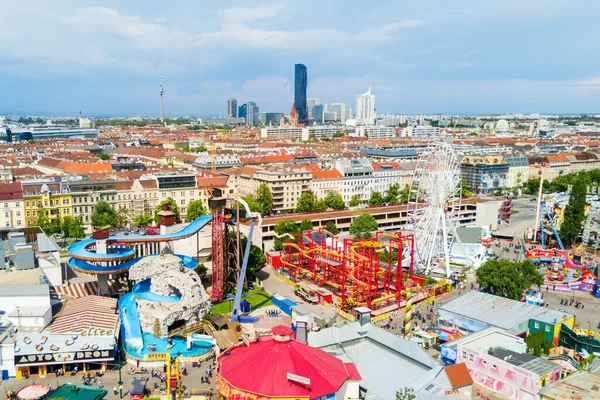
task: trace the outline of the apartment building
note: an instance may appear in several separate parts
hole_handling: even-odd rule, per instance
[[[527,156],[506,156],[505,159],[508,165],[507,187],[511,188],[515,188],[520,187],[528,180],[529,170],[529,162]]]
[[[255,195],[259,185],[262,183],[266,183],[270,189],[273,196],[273,212],[277,214],[291,212],[296,208],[298,200],[301,194],[311,190],[311,183],[312,177],[311,172],[304,170],[292,170],[282,171],[260,170],[248,167],[244,167],[228,172],[232,179],[232,185],[237,189],[237,193],[242,196],[249,195]]]
[[[91,217],[96,203],[101,200],[107,201],[111,206],[115,207],[117,203],[117,192],[116,181],[110,180],[99,180],[95,181],[89,180],[83,180],[79,181],[71,181],[69,184],[71,190],[72,202],[72,217],[81,217],[86,232],[91,232],[93,228],[91,225]]]
[[[384,194],[388,189],[391,184],[398,183],[401,189],[408,185],[410,185],[416,170],[416,162],[410,162],[400,163],[398,162],[372,162],[373,172],[373,183],[372,190],[380,192]]]
[[[550,181],[562,175],[570,173],[571,162],[567,156],[562,154],[557,155],[549,155],[547,158],[547,167],[544,172],[544,178]]]
[[[313,171],[312,173],[311,190],[319,200],[326,197],[329,192],[334,191],[341,193],[344,186],[344,176],[337,170],[327,170],[323,171]]]
[[[373,172],[373,168],[368,159],[364,158],[358,159],[336,159],[333,167],[342,174],[344,178],[344,184],[341,193],[342,197],[347,204],[350,201],[354,195],[358,195],[361,202],[364,203],[368,201],[370,197],[374,181]]]
[[[181,218],[184,219],[187,212],[187,206],[192,200],[196,200],[200,195],[196,179],[196,175],[192,173],[176,173],[172,174],[155,175],[158,189],[158,203],[170,197],[174,199],[179,208]]]
[[[270,127],[261,129],[261,139],[286,139],[299,141],[300,140],[309,140],[309,129],[304,127],[299,127],[291,126],[289,127]]]
[[[20,182],[15,183],[0,183],[0,227],[11,227],[21,228],[25,226],[25,215],[23,190]]]
[[[390,139],[396,137],[396,132],[394,127],[388,126],[357,126],[355,136],[364,136],[374,140],[385,139]]]
[[[51,220],[68,216],[72,216],[72,197],[69,182],[22,182],[24,196],[25,208],[25,220],[27,226],[35,225],[37,219],[40,212],[44,211],[47,217]]]
[[[481,157],[475,156],[466,156],[462,159],[460,167],[461,169],[461,174],[469,190],[479,194],[486,194],[491,190],[507,187],[508,165],[504,157],[498,156],[485,156]]]

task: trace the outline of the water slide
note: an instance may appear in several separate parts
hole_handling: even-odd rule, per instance
[[[132,293],[127,293],[119,299],[118,306],[119,306],[121,322],[121,337],[125,339],[127,347],[138,349],[143,349],[143,337],[137,309],[136,296]]]
[[[68,249],[71,256],[68,263],[71,268],[80,272],[91,274],[109,274],[122,272],[129,269],[133,265],[142,258],[140,257],[134,258],[136,254],[135,249],[126,247],[110,246],[110,244],[143,243],[149,243],[166,242],[184,239],[195,234],[211,221],[211,215],[206,215],[196,219],[178,231],[161,235],[119,235],[111,236],[106,239],[107,245],[107,254],[99,254],[94,250],[89,248],[95,245],[95,239],[91,238],[73,243]],[[186,256],[179,256],[187,268],[194,268],[198,265],[193,258]],[[115,265],[97,265],[93,263],[115,263]]]

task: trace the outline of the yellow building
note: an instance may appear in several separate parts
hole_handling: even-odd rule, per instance
[[[22,183],[23,188],[25,208],[25,220],[27,226],[35,225],[40,212],[44,209],[47,217],[52,221],[58,218],[63,218],[67,216],[72,216],[72,197],[69,184],[65,182],[49,183],[34,182],[32,183]]]

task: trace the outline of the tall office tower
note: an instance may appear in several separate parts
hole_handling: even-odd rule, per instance
[[[314,106],[319,105],[320,105],[320,99],[318,98],[308,98],[307,100],[308,120],[310,121],[314,120],[313,119],[312,111]]]
[[[373,125],[375,121],[376,117],[375,112],[375,96],[371,94],[371,86],[369,86],[369,90],[365,93],[357,96],[356,99],[356,118],[357,122],[366,125]]]
[[[307,69],[305,65],[301,64],[295,64],[295,79],[294,102],[296,109],[298,113],[298,120],[299,124],[307,124],[308,120],[307,99]]]
[[[241,118],[246,118],[247,114],[247,104],[245,103],[239,107],[238,112],[238,117]]]
[[[311,111],[312,113],[312,120],[317,123],[323,123],[323,113],[324,113],[323,109],[323,105],[319,104],[313,106]]]
[[[163,111],[163,93],[162,74],[160,77],[160,92],[159,90],[160,96],[160,118],[161,124],[164,124]]]
[[[246,125],[251,126],[260,124],[259,123],[259,108],[256,103],[252,102],[253,101],[249,101],[245,104],[247,105],[246,112]]]
[[[327,103],[325,112],[334,113],[335,113],[334,120],[343,123],[345,123],[346,117],[346,107],[345,103],[331,103],[333,104],[328,104]]]
[[[235,98],[231,98],[227,100],[227,107],[226,111],[227,113],[227,117],[236,118],[238,114],[237,101]]]

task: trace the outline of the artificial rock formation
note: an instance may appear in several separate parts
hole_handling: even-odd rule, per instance
[[[203,289],[199,277],[193,270],[185,268],[180,258],[171,255],[145,257],[130,268],[129,273],[129,279],[138,282],[150,278],[151,282],[150,288],[153,293],[164,296],[172,296],[177,295],[182,298],[177,302],[153,302],[137,298],[138,313],[142,331],[163,337],[167,335],[169,326],[177,321],[184,320],[186,324],[200,321],[204,315],[210,312],[211,306],[210,298]]]

